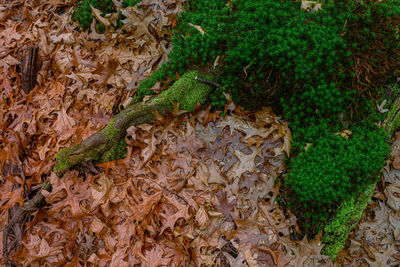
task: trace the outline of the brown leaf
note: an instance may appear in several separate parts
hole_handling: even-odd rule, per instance
[[[16,190],[8,192],[5,192],[1,194],[1,210],[7,210],[14,206],[15,203],[17,203],[21,206],[23,206],[24,199],[23,194],[24,194],[24,190],[23,187],[20,187],[16,189]]]
[[[97,20],[101,23],[106,26],[111,26],[111,22],[107,19],[101,16],[102,12],[101,10],[95,8],[89,3],[90,6],[93,14]]]
[[[68,116],[65,106],[63,106],[60,111],[56,111],[57,117],[57,119],[54,124],[54,127],[59,136],[63,139],[60,140],[66,140],[70,138],[74,133],[73,126],[75,125],[75,121],[72,117]]]
[[[235,205],[237,201],[236,199],[230,202],[228,202],[227,195],[226,191],[220,190],[216,193],[216,196],[219,202],[219,204],[215,206],[216,210],[220,212],[226,216],[226,217],[230,217]]]
[[[49,180],[52,186],[52,192],[42,191],[42,193],[46,199],[47,203],[52,203],[52,210],[55,212],[65,211],[70,210],[72,217],[78,218],[84,215],[80,205],[82,201],[90,199],[91,192],[90,187],[90,181],[82,182],[79,180],[77,171],[70,171],[65,174],[62,179],[58,178],[53,172],[49,178]]]
[[[200,206],[198,210],[197,211],[195,218],[198,225],[201,230],[207,228],[210,223],[210,220],[208,215],[206,211],[203,206]]]
[[[387,198],[387,205],[393,209],[393,210],[398,211],[400,208],[400,184],[393,184],[386,186],[386,187],[384,191]]]
[[[101,205],[108,201],[109,201],[110,195],[114,186],[114,181],[110,179],[103,173],[101,173],[99,179],[95,181],[95,182],[92,187],[92,190],[91,190],[93,202],[91,206],[93,210],[94,209],[99,205]]]

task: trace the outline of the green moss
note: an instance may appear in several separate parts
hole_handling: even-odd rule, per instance
[[[127,152],[126,145],[127,145],[123,137],[119,142],[112,147],[103,154],[100,159],[99,162],[100,163],[116,160],[123,158],[124,158]]]
[[[71,153],[69,148],[62,148],[58,153],[56,159],[56,164],[53,169],[53,172],[57,174],[56,175],[60,177],[61,173],[68,169],[73,165],[68,159]]]
[[[328,256],[334,261],[336,259],[338,252],[344,248],[345,242],[349,234],[354,228],[360,219],[364,210],[370,201],[375,189],[376,179],[374,181],[360,188],[356,194],[343,202],[338,209],[334,217],[325,225],[322,240],[325,245],[323,253]]]
[[[175,102],[180,103],[180,109],[188,111],[193,111],[197,105],[197,103],[203,104],[205,103],[210,92],[212,91],[213,87],[204,83],[195,80],[195,77],[199,75],[198,71],[188,71],[173,84],[168,90],[164,91],[159,95],[152,100],[152,102]],[[210,80],[214,80],[216,79],[213,74],[209,74],[201,77]]]
[[[301,215],[305,219],[307,227],[314,233],[319,232],[325,223],[330,220],[333,212],[340,206],[342,202],[355,197],[355,191],[368,185],[376,180],[372,178],[379,173],[385,163],[385,159],[388,155],[390,150],[389,144],[387,143],[388,137],[383,130],[379,130],[374,127],[359,127],[349,128],[353,132],[350,138],[346,139],[338,135],[326,133],[314,141],[312,146],[306,151],[300,153],[290,161],[289,166],[290,171],[284,183],[291,188],[290,201],[292,208],[302,211]]]
[[[115,121],[115,119],[112,119],[108,124],[102,131],[102,133],[106,136],[107,140],[113,143],[114,142],[116,142],[116,138],[120,130],[114,127]]]

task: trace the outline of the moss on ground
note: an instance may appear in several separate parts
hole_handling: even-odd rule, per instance
[[[68,148],[62,149],[57,156],[57,162],[53,170],[60,177],[69,169],[76,165],[89,161],[100,163],[119,159],[124,157],[126,153],[126,145],[124,140],[125,130],[132,125],[136,125],[148,122],[152,120],[154,116],[151,112],[155,110],[163,114],[167,108],[170,112],[173,107],[173,102],[179,102],[181,110],[193,111],[197,105],[197,103],[204,104],[209,94],[213,90],[213,86],[196,81],[195,77],[200,74],[196,71],[190,71],[185,74],[167,90],[145,103],[136,103],[130,106],[112,119],[104,129],[80,143]],[[213,80],[218,76],[214,71],[212,74],[208,74],[201,77],[209,80]]]

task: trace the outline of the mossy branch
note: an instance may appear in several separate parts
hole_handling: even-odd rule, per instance
[[[198,102],[203,104],[212,90],[213,86],[194,80],[200,74],[196,71],[190,71],[186,73],[167,90],[145,103],[136,103],[129,106],[123,111],[114,117],[105,128],[81,142],[70,147],[64,148],[60,150],[56,158],[57,162],[53,170],[60,178],[69,169],[84,162],[106,162],[117,158],[121,155],[113,155],[120,150],[121,144],[128,128],[133,125],[137,125],[151,121],[153,117],[152,111],[157,111],[164,115],[166,110],[172,110],[173,102],[180,102],[180,108],[189,112],[194,110]],[[218,76],[216,72],[212,72],[204,76],[208,80],[215,81]]]
[[[382,127],[386,130],[387,133],[391,136],[393,135],[394,131],[400,127],[400,96],[398,96],[393,102],[387,117],[383,123]]]

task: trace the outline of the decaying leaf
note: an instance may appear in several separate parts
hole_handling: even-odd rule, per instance
[[[196,221],[199,226],[199,229],[203,230],[204,229],[210,224],[210,220],[208,215],[206,211],[203,206],[200,206],[197,212],[195,217]]]
[[[387,205],[396,211],[398,211],[400,208],[400,185],[398,184],[392,184],[385,187],[385,195],[387,198]]]
[[[101,16],[102,12],[101,10],[95,8],[89,3],[90,6],[93,14],[97,20],[101,23],[106,26],[111,26],[111,22],[107,19]]]

